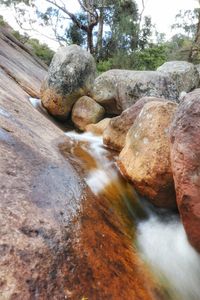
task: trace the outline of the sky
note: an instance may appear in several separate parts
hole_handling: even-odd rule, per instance
[[[198,6],[198,0],[144,0],[145,4],[145,8],[144,15],[151,16],[152,20],[152,23],[156,25],[157,32],[161,32],[166,34],[166,38],[169,38],[175,33],[171,31],[171,26],[175,21],[175,17],[177,13],[181,10],[193,9]],[[44,28],[37,25],[37,30],[40,31],[43,35],[36,33],[38,32],[29,31],[29,34],[33,37],[38,38],[42,42],[44,42],[49,45],[52,49],[56,50],[59,46],[57,42],[53,41],[53,35],[50,29],[46,27]],[[16,22],[15,17],[14,11],[10,9],[2,8],[0,6],[0,14],[4,16],[5,20],[16,30],[20,30],[20,29]],[[66,5],[70,12],[76,12],[79,7],[77,0],[65,0]],[[45,10],[46,5],[45,4],[45,0],[37,0],[40,6],[40,8]],[[141,6],[142,0],[136,0],[140,10]],[[45,36],[52,37],[49,39]]]

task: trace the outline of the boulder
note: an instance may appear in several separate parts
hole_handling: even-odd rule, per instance
[[[92,98],[99,103],[105,107],[107,113],[118,115],[123,111],[131,106],[138,100],[142,97],[147,96],[158,97],[162,97],[167,99],[176,101],[178,99],[179,93],[175,84],[168,76],[160,72],[152,71],[140,71],[118,70],[109,70],[96,78],[92,92]]]
[[[174,185],[170,161],[169,139],[168,132],[171,122],[177,106],[176,104],[170,101],[164,103],[162,102],[153,102],[145,104],[142,110],[136,119],[134,124],[128,132],[126,139],[125,146],[120,154],[118,163],[121,170],[125,177],[127,177],[134,185],[141,195],[148,197],[153,204],[159,207],[168,208],[176,208],[176,203]]]
[[[73,108],[72,113],[72,120],[76,127],[81,130],[83,131],[85,130],[87,125],[89,124],[93,124],[97,123],[103,118],[105,111],[103,107],[96,102],[91,98],[86,96],[83,96],[76,102]]]
[[[194,247],[200,252],[200,174],[200,102],[200,89],[197,89],[185,96],[177,111],[170,131],[171,147],[171,161],[175,184],[178,207],[181,215],[182,221],[186,231],[189,240]]]
[[[115,117],[111,119],[108,125],[105,129],[103,133],[103,142],[107,147],[117,151],[121,151],[125,145],[126,136],[128,131],[132,125],[133,125],[136,118],[139,114],[145,104],[152,101],[167,101],[167,100],[163,98],[149,97],[143,97],[134,104],[129,108],[122,112],[123,113],[119,116]]]
[[[95,124],[90,124],[86,126],[86,131],[90,132],[97,135],[103,135],[103,134],[109,123],[111,119],[112,118],[105,118],[99,122]]]
[[[71,110],[74,103],[83,95],[87,95],[91,88],[93,84],[95,78],[96,72],[96,68],[94,59],[90,53],[80,47],[76,45],[73,45],[65,47],[61,47],[58,51],[54,56],[50,65],[47,77],[43,83],[41,90],[41,97],[43,105],[48,111],[52,115],[60,119],[65,120],[68,116]]]
[[[189,92],[193,89],[199,86],[199,74],[196,67],[191,63],[184,61],[170,61],[165,63],[156,70],[160,72],[167,75],[175,82],[179,92],[180,93],[184,91]]]

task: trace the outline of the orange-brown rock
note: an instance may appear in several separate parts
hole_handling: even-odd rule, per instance
[[[151,101],[167,101],[163,98],[149,97],[143,97],[134,104],[129,108],[122,112],[123,113],[119,116],[115,117],[111,119],[108,125],[105,129],[103,133],[103,141],[105,145],[109,148],[119,151],[121,151],[125,145],[125,141],[127,133],[131,126],[133,125],[136,118],[139,114],[145,104]]]
[[[85,130],[87,125],[92,124],[98,123],[103,117],[105,113],[105,109],[91,98],[86,96],[83,96],[77,101],[73,107],[72,112],[72,120],[75,126],[79,129],[83,131]]]
[[[186,95],[184,99],[181,103],[175,115],[175,118],[171,130],[171,160],[174,179],[175,183],[178,207],[181,215],[182,221],[191,244],[200,252],[200,174],[200,120],[200,88]]]
[[[168,132],[173,116],[177,106],[175,103],[169,101],[167,102],[152,102],[145,104],[142,110],[136,119],[134,124],[130,129],[127,134],[125,146],[120,154],[118,163],[123,174],[131,181],[132,181],[136,189],[143,195],[149,198],[151,202],[157,206],[165,208],[174,208],[176,205],[174,185],[170,161],[169,139]]]
[[[112,118],[105,118],[99,122],[95,124],[90,124],[86,126],[86,131],[91,132],[94,134],[99,135],[103,135],[103,134],[109,123],[111,119]]]
[[[17,83],[17,77],[14,81],[0,66],[0,201],[0,298],[8,300],[35,299],[70,299],[74,300],[86,298],[93,300],[99,299],[156,300],[164,299],[157,284],[150,275],[133,246],[133,237],[127,229],[127,222],[131,223],[122,207],[120,211],[116,210],[106,197],[95,197],[88,188],[83,178],[78,175],[79,169],[77,159],[74,155],[63,152],[63,146],[71,150],[72,143],[58,127],[32,107],[28,100],[29,95],[24,91],[24,87]],[[26,59],[32,61],[33,57],[27,54]],[[124,206],[124,200],[119,203]],[[0,53],[4,50],[0,46]],[[9,63],[6,70],[9,71]]]

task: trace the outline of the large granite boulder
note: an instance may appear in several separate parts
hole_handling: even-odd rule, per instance
[[[125,145],[126,136],[128,131],[132,125],[133,125],[136,118],[139,114],[145,104],[152,101],[167,101],[167,100],[163,98],[149,97],[143,97],[134,104],[129,108],[122,112],[123,113],[119,116],[112,118],[103,132],[103,141],[106,146],[117,151],[121,151]]]
[[[197,89],[185,96],[178,109],[175,115],[171,130],[171,161],[175,184],[177,200],[178,206],[185,229],[191,243],[200,253],[200,174],[200,102],[200,89]]]
[[[72,120],[75,126],[79,129],[83,131],[85,130],[87,125],[92,124],[98,123],[103,117],[105,113],[105,109],[91,98],[86,96],[83,96],[77,101],[73,107],[72,112]]]
[[[95,81],[94,86],[92,93],[92,98],[98,102],[105,107],[107,113],[114,114],[119,114],[123,111],[131,106],[138,100],[142,97],[147,96],[157,97],[161,97],[172,100],[178,100],[179,93],[175,84],[168,76],[160,72],[152,71],[139,71],[117,70],[111,70],[104,73],[97,77]]]
[[[58,118],[65,120],[68,116],[71,110],[73,105],[81,96],[86,95],[90,91],[94,81],[96,73],[96,68],[94,59],[90,53],[80,47],[76,45],[73,45],[65,47],[61,47],[54,56],[50,65],[47,78],[43,83],[41,90],[41,97],[43,105],[48,111],[49,113]]]
[[[107,198],[94,196],[86,184],[78,160],[72,153],[73,141],[67,137],[57,126],[39,112],[30,104],[28,90],[37,93],[36,84],[39,80],[34,82],[34,72],[32,82],[26,84],[19,79],[25,76],[23,61],[27,61],[27,67],[35,67],[41,74],[46,72],[28,52],[21,54],[22,45],[11,42],[5,38],[3,43],[0,36],[0,54],[4,53],[4,42],[6,41],[6,49],[20,59],[14,63],[11,58],[6,62],[7,66],[6,70],[0,65],[0,210],[0,299],[13,300],[30,299],[69,299],[73,300],[87,298],[92,300],[101,299],[141,299],[156,300],[161,299],[161,290],[154,279],[150,275],[146,267],[139,257],[133,245],[133,237],[127,227],[133,222],[128,217],[123,198],[119,199],[120,213]],[[11,76],[15,63],[19,76]],[[31,68],[27,74],[31,78]]]
[[[136,119],[133,125],[128,132],[126,139],[125,146],[120,154],[118,163],[122,172],[134,185],[137,190],[144,196],[148,197],[152,203],[159,207],[168,208],[172,208],[176,207],[174,184],[170,161],[169,136],[168,130],[177,106],[176,104],[170,101],[166,102],[160,102],[156,101],[145,104],[142,110]]]
[[[156,70],[167,75],[168,76],[175,82],[179,92],[180,93],[184,91],[189,92],[193,89],[198,87],[199,83],[200,80],[198,71],[196,67],[191,63],[184,61],[170,61],[165,63]]]

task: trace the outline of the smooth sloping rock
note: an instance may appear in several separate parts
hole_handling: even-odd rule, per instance
[[[200,119],[200,89],[198,89],[186,95],[185,99],[181,103],[175,115],[175,118],[171,130],[171,161],[175,184],[178,206],[185,229],[191,244],[200,252],[200,173]]]
[[[95,124],[90,124],[86,126],[86,131],[91,132],[94,134],[99,135],[103,135],[103,134],[109,123],[111,119],[112,118],[105,118],[99,122]]]
[[[90,53],[80,47],[76,45],[73,45],[65,47],[61,47],[54,56],[51,63],[49,68],[48,75],[42,86],[41,91],[41,96],[42,102],[45,108],[54,116],[61,119],[66,119],[71,111],[73,105],[81,96],[86,95],[90,91],[94,81],[96,73],[96,68],[94,59]]]
[[[149,274],[133,246],[133,237],[126,227],[133,222],[127,218],[128,212],[123,215],[123,208],[119,214],[105,197],[96,198],[87,187],[84,179],[80,177],[82,171],[74,155],[68,152],[72,150],[73,142],[66,137],[61,130],[36,110],[28,101],[29,96],[18,83],[17,77],[14,81],[0,66],[0,212],[0,298],[8,300],[35,299],[69,299],[73,300],[87,298],[92,300],[101,299],[130,299],[159,300],[161,291],[157,284]],[[124,201],[118,204],[123,207]],[[0,52],[4,51],[0,44]]]
[[[92,124],[98,123],[103,117],[105,113],[105,109],[91,98],[86,96],[83,96],[76,102],[73,108],[72,113],[72,120],[76,127],[81,130],[83,131],[85,130],[87,125]]]
[[[105,107],[106,111],[111,114],[119,114],[123,111],[131,106],[138,100],[142,97],[147,96],[158,97],[162,97],[171,100],[178,100],[179,93],[175,84],[168,76],[160,72],[152,71],[139,71],[117,70],[111,70],[104,73],[97,77],[95,81],[94,86],[92,93],[92,98],[98,102]]]
[[[29,49],[27,48],[8,32],[2,28],[0,28],[0,68],[2,69],[12,78],[28,93],[33,97],[39,97],[40,93],[39,93],[42,79],[43,80],[47,73],[47,67],[40,60],[35,58],[31,53]]]
[[[126,136],[128,131],[132,125],[133,125],[136,118],[139,114],[145,104],[152,101],[167,101],[167,100],[163,98],[149,97],[143,97],[134,104],[129,108],[122,112],[123,113],[119,116],[115,117],[111,119],[108,125],[105,129],[103,133],[103,141],[105,145],[109,148],[119,151],[121,151],[125,145]]]
[[[174,102],[169,101],[167,102],[152,102],[145,104],[142,110],[136,119],[134,124],[128,132],[126,139],[125,147],[120,154],[118,163],[122,172],[134,185],[137,190],[143,195],[149,198],[153,204],[160,207],[167,208],[173,208],[176,206],[174,185],[172,172],[171,169],[168,130],[177,106]]]
[[[196,67],[191,63],[184,61],[170,61],[165,63],[156,70],[167,75],[176,83],[179,93],[183,92],[181,91],[189,92],[193,89],[198,87],[199,83],[199,74]]]

